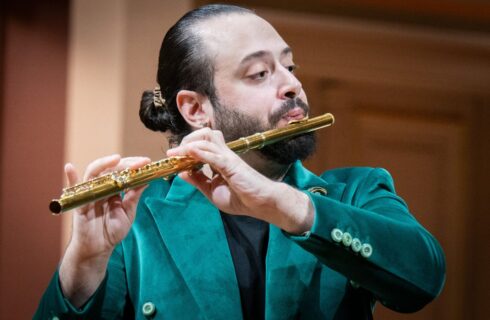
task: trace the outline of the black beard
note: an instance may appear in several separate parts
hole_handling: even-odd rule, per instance
[[[297,160],[305,160],[315,152],[316,148],[316,135],[314,131],[285,140],[283,140],[267,146],[259,150],[262,155],[266,158],[274,161],[280,164],[287,165],[294,163]]]
[[[269,127],[263,126],[256,117],[250,116],[238,111],[222,105],[217,100],[213,101],[216,124],[217,129],[221,130],[227,142],[236,140],[243,137],[275,128],[283,116],[290,110],[296,107],[302,108],[306,115],[310,108],[301,99],[297,98],[286,101],[279,110],[269,116]],[[316,136],[314,132],[310,132],[285,140],[280,141],[260,149],[259,153],[267,159],[282,165],[287,165],[291,164],[297,160],[304,160],[315,152],[316,144]]]

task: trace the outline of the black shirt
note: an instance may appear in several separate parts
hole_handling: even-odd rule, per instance
[[[240,293],[242,310],[244,320],[255,319],[265,319],[265,259],[267,251],[269,232],[269,224],[263,221],[247,216],[239,216],[231,215],[221,212],[222,219],[235,270]]]

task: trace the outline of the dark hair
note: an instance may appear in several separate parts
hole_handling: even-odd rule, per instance
[[[166,102],[162,108],[154,105],[154,91],[145,91],[142,96],[139,113],[141,121],[151,130],[165,132],[169,129],[172,134],[169,138],[170,143],[179,143],[183,137],[191,131],[189,126],[181,115],[176,104],[176,95],[181,90],[191,90],[207,96],[212,103],[217,100],[214,85],[214,64],[213,60],[206,51],[205,46],[199,36],[195,34],[192,28],[195,24],[216,16],[233,13],[253,13],[253,11],[240,7],[232,5],[213,4],[200,7],[187,13],[181,18],[169,29],[164,38],[161,46],[158,65],[157,81],[161,89],[161,96]]]

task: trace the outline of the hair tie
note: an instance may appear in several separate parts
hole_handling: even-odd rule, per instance
[[[166,101],[162,96],[161,90],[159,85],[158,85],[154,88],[153,93],[153,101],[154,105],[158,108],[161,108],[166,107]]]

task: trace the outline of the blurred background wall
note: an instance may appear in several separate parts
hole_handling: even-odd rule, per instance
[[[378,305],[376,319],[486,319],[489,312],[490,258],[486,242],[490,220],[486,203],[489,198],[490,102],[490,5],[478,0],[460,1],[314,0],[264,1],[237,1],[252,8],[272,23],[294,50],[299,69],[298,74],[307,92],[314,115],[329,111],[336,115],[336,125],[321,132],[317,155],[307,164],[315,172],[338,166],[364,165],[386,167],[394,176],[398,193],[404,197],[417,218],[438,238],[446,252],[448,267],[446,287],[438,300],[419,313],[406,316],[393,313]],[[165,140],[163,136],[144,129],[137,116],[141,92],[154,86],[158,51],[164,33],[176,19],[191,8],[209,1],[107,0],[55,0],[51,1],[3,0],[0,7],[0,319],[23,319],[31,317],[42,293],[56,267],[70,232],[69,216],[61,218],[50,216],[47,206],[50,199],[59,195],[63,182],[62,166],[66,161],[73,162],[80,171],[94,158],[116,152],[125,155],[147,155],[155,159],[164,158]]]

